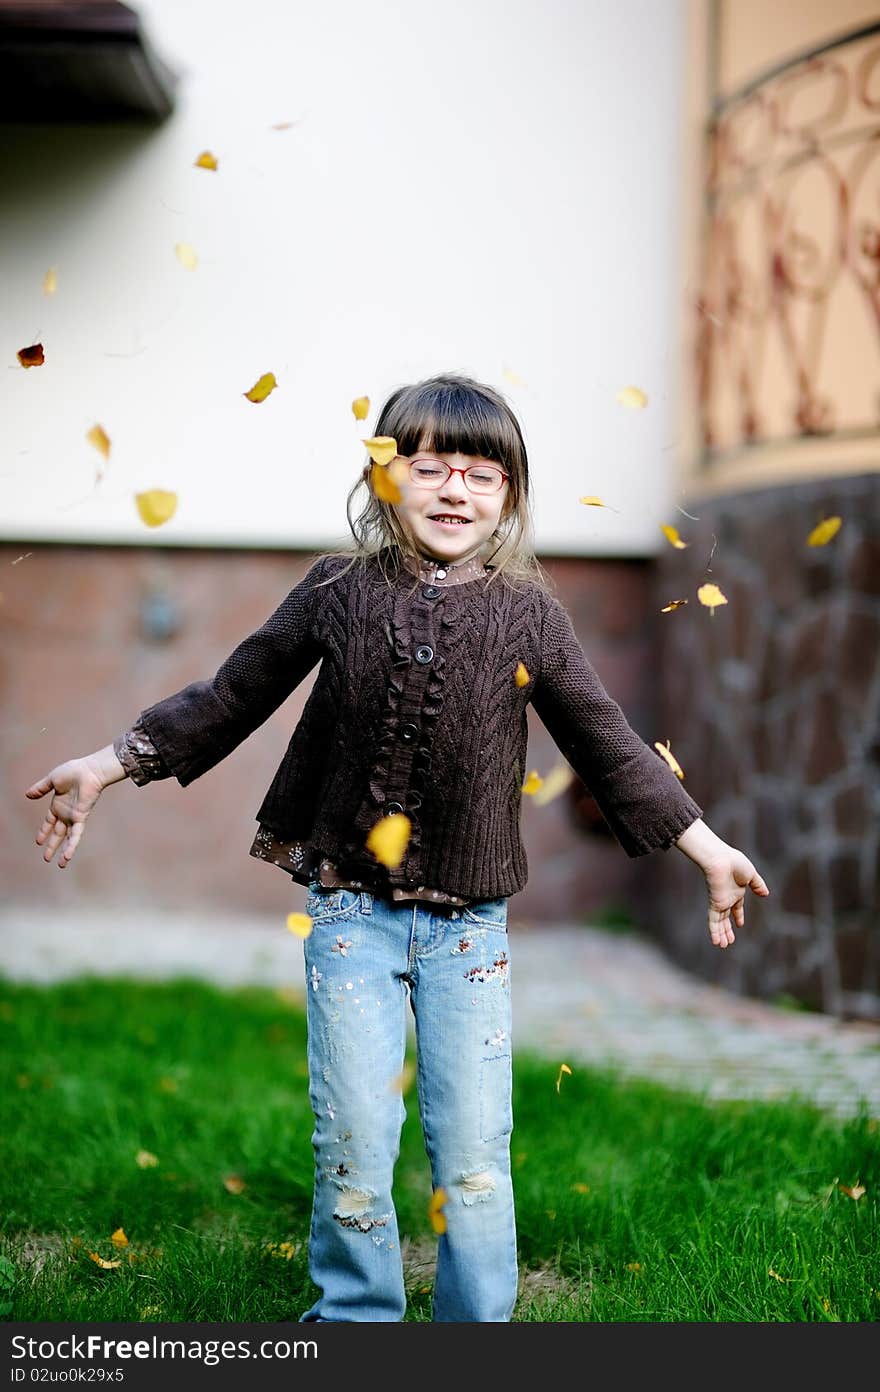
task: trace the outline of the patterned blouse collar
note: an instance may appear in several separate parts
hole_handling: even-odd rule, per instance
[[[404,564],[411,574],[418,573],[420,580],[441,587],[453,586],[480,578],[484,578],[491,569],[485,565],[479,554],[473,556],[462,562],[450,564],[422,555],[414,556],[407,553],[403,557]]]

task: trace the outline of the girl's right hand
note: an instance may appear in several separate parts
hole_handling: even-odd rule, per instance
[[[99,765],[87,757],[67,761],[56,766],[45,777],[31,785],[25,792],[25,797],[37,799],[52,791],[53,796],[43,821],[36,835],[36,844],[45,846],[43,857],[48,864],[63,843],[63,849],[58,861],[59,868],[65,868],[72,858],[81,838],[86,820],[96,804],[107,782]]]

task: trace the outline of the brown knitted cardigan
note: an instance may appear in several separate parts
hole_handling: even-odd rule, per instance
[[[321,864],[331,866],[330,883],[359,884],[392,898],[427,897],[424,886],[434,886],[450,902],[511,896],[526,885],[528,867],[520,832],[521,789],[526,770],[528,702],[592,795],[620,845],[631,858],[671,846],[702,813],[664,759],[633,730],[587,660],[564,606],[535,583],[522,582],[512,591],[500,577],[488,587],[484,573],[463,584],[413,586],[413,572],[400,564],[390,587],[374,557],[341,575],[349,556],[321,556],[261,627],[241,642],[209,681],[197,681],[140,712],[136,728],[144,736],[139,781],[173,775],[184,788],[226,757],[276,709],[319,662],[320,668],[280,765],[256,814],[259,826],[250,854],[283,867],[301,884],[321,879]],[[411,820],[411,836],[400,866],[388,870],[364,847],[368,831],[383,815],[403,810]],[[520,662],[529,676],[522,686],[515,679]],[[131,755],[122,764],[133,774]]]

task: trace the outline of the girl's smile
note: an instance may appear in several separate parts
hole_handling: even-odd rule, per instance
[[[457,565],[477,554],[498,528],[508,496],[508,484],[506,478],[498,492],[483,493],[472,490],[458,471],[482,465],[496,469],[500,467],[496,461],[460,454],[420,450],[412,459],[444,461],[453,471],[438,487],[425,487],[407,479],[399,484],[403,500],[394,506],[401,521],[419,551],[434,559]]]

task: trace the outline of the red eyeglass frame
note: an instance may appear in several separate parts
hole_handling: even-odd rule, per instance
[[[419,460],[431,460],[445,466],[450,471],[450,475],[455,472],[460,473],[469,492],[472,491],[465,477],[467,470],[450,465],[434,456],[416,454],[410,457],[398,456],[406,459],[410,465]],[[497,470],[506,482],[510,480],[510,474],[505,471],[494,461],[490,461],[489,466]],[[466,466],[469,469],[477,466]],[[495,492],[501,492],[499,487]],[[438,488],[443,484],[437,484]]]

